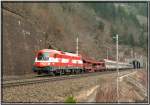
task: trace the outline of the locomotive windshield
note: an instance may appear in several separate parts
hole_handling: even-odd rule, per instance
[[[49,58],[49,53],[47,52],[43,52],[45,53],[39,53],[37,59],[40,60],[48,60]]]

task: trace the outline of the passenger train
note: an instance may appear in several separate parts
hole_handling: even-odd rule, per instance
[[[39,74],[43,73],[56,75],[57,74],[75,74],[87,72],[94,72],[101,71],[112,70],[116,70],[117,65],[116,61],[112,61],[112,60],[105,59],[101,61],[97,61],[86,59],[79,54],[65,52],[51,49],[45,49],[38,51],[36,55],[35,60],[32,71]],[[132,64],[125,62],[118,62],[118,68],[121,69],[129,69],[133,68],[133,64]]]

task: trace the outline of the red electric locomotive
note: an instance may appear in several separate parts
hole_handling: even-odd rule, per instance
[[[77,73],[85,71],[83,69],[83,63],[82,59],[80,55],[66,52],[59,51],[51,49],[44,49],[39,51],[38,52],[35,59],[34,65],[32,70],[35,72],[39,73],[37,74],[45,73],[49,74],[50,73],[55,74],[59,73],[61,74],[70,72],[71,73]]]

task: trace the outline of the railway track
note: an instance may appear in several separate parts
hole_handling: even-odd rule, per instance
[[[29,79],[17,81],[10,82],[6,81],[8,82],[3,82],[2,85],[3,88],[11,87],[25,85],[34,84],[39,83],[43,83],[57,81],[65,80],[70,79],[74,79],[86,77],[100,75],[105,74],[109,74],[117,72],[115,71],[106,71],[104,72],[100,72],[88,73],[73,75],[69,75],[54,77],[41,78],[33,79]]]

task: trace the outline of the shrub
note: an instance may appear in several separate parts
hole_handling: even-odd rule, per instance
[[[76,103],[76,101],[73,96],[69,96],[65,101],[65,103]]]

